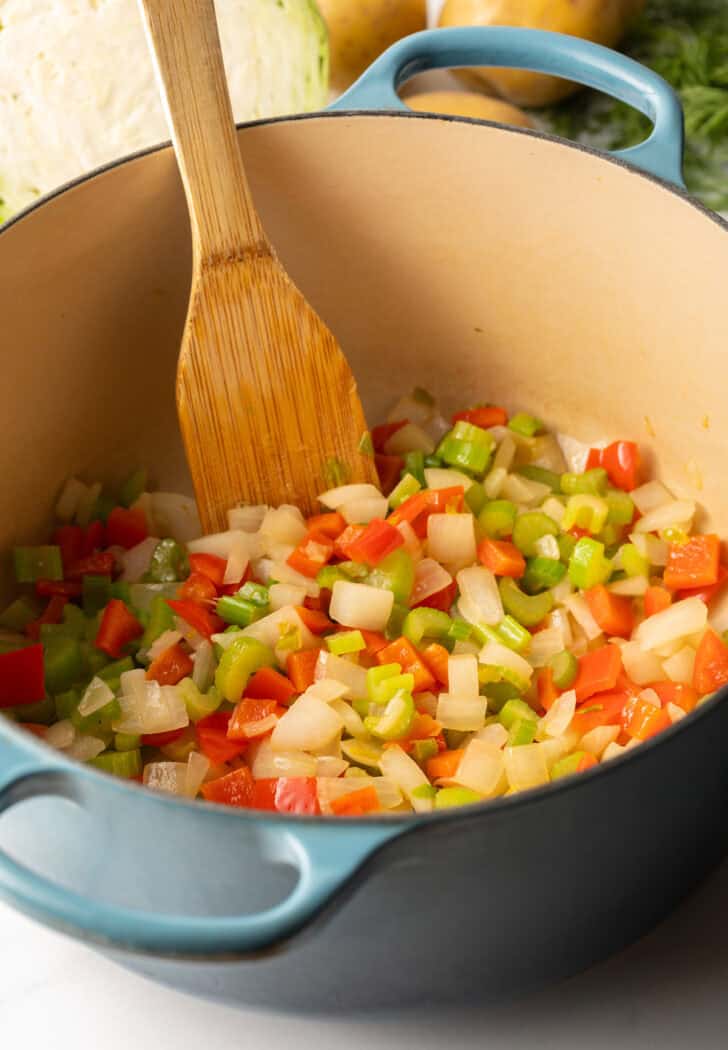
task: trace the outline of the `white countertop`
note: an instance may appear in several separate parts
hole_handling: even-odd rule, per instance
[[[368,1022],[287,1017],[220,1006],[174,992],[126,972],[74,941],[49,931],[0,905],[0,1045],[25,1050],[149,1050],[184,1050],[195,1047],[229,1050],[258,1046],[268,1050],[359,1050],[442,1050],[443,1046],[492,1050],[719,1050],[726,1045],[728,1026],[728,862],[677,913],[645,939],[621,955],[549,991],[500,1008],[445,1015],[434,1014],[374,1020]]]

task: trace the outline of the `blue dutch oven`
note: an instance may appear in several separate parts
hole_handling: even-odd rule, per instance
[[[726,226],[685,195],[681,181],[682,119],[676,96],[658,76],[621,55],[575,38],[510,28],[462,28],[417,34],[394,45],[328,112],[244,125],[238,134],[265,225],[289,272],[337,334],[353,366],[371,419],[378,417],[393,394],[420,382],[452,405],[480,397],[534,409],[582,440],[631,436],[657,451],[663,476],[728,520],[722,481],[724,354],[728,329],[721,293],[728,262]],[[474,808],[420,817],[350,820],[296,818],[219,808],[154,794],[69,761],[4,720],[0,728],[0,895],[17,908],[162,981],[218,998],[290,1009],[346,1010],[495,998],[573,973],[634,940],[664,916],[724,856],[726,822],[717,820],[728,799],[728,706],[719,695],[653,742],[580,777]],[[174,412],[174,372],[190,277],[189,222],[172,152],[167,145],[121,161],[63,189],[22,214],[0,231],[0,305],[4,334],[0,548],[46,533],[58,483],[72,471],[114,483],[132,463],[147,462],[163,489],[189,488]],[[395,92],[408,77],[427,69],[490,64],[562,75],[618,97],[651,117],[655,128],[645,143],[612,157],[535,132],[408,111]]]

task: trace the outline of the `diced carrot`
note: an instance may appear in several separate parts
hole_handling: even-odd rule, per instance
[[[453,425],[459,421],[464,421],[485,429],[496,426],[505,426],[508,418],[506,410],[500,407],[492,405],[486,406],[479,406],[468,410],[457,412],[453,415],[452,419]]]
[[[697,649],[693,675],[693,684],[699,695],[702,696],[713,692],[728,682],[728,647],[713,629],[708,629],[704,635]]]
[[[694,709],[698,700],[698,694],[692,685],[665,680],[652,683],[648,687],[656,692],[663,706],[672,703],[680,707],[688,713]]]
[[[552,668],[547,666],[543,668],[538,674],[536,679],[538,700],[542,709],[548,711],[561,693],[554,683]]]
[[[395,455],[387,455],[379,453],[375,453],[374,459],[381,490],[384,495],[388,495],[396,485],[400,478],[401,472],[404,466],[404,461],[402,457]]]
[[[412,643],[403,636],[376,652],[376,658],[379,664],[399,663],[404,673],[411,673],[414,677],[413,692],[432,691],[436,684],[435,678]]]
[[[672,604],[672,597],[669,591],[665,588],[658,585],[648,586],[644,596],[644,606],[645,616],[649,617],[665,610]]]
[[[634,613],[632,600],[628,597],[613,594],[603,585],[598,585],[585,592],[584,596],[594,619],[607,636],[630,638],[634,626]]]
[[[682,600],[692,597],[697,597],[704,601],[707,606],[717,594],[717,593],[722,590],[728,578],[728,568],[721,563],[718,568],[718,578],[714,584],[706,586],[680,589],[676,595],[676,600]]]
[[[273,668],[264,667],[254,673],[248,682],[244,692],[244,698],[272,700],[283,706],[288,706],[296,695],[297,691],[290,679]]]
[[[672,725],[668,712],[663,707],[656,707],[648,701],[644,700],[639,697],[634,697],[629,699],[623,710],[622,717],[622,723],[625,733],[633,739],[643,741],[648,739]]]
[[[379,800],[375,787],[368,786],[348,793],[330,801],[331,812],[338,816],[347,817],[363,816],[380,810]]]
[[[578,702],[585,700],[597,693],[613,690],[616,684],[619,673],[622,667],[622,659],[619,647],[613,644],[608,644],[585,654],[580,658],[578,674],[573,686]]]
[[[406,750],[410,750],[410,746],[414,740],[436,739],[442,734],[442,726],[429,714],[422,712],[418,712],[415,716],[410,730],[406,736],[395,741],[385,742],[384,747],[393,746],[399,746]]]
[[[668,548],[668,558],[663,577],[665,585],[673,589],[690,588],[715,585],[718,579],[720,552],[720,541],[718,536],[714,534],[693,535],[685,543],[669,543]]]
[[[254,792],[254,780],[250,770],[246,765],[222,777],[203,783],[200,790],[204,798],[208,801],[232,806],[248,808],[252,803]]]
[[[296,548],[286,560],[287,564],[296,571],[310,578],[315,577],[321,568],[328,563],[334,552],[334,542],[323,533],[309,530]]]
[[[576,771],[578,773],[585,772],[589,769],[595,767],[598,763],[597,757],[590,753],[584,753],[577,766]]]
[[[460,749],[446,750],[426,760],[425,767],[426,774],[431,781],[454,777],[464,753],[464,749]]]
[[[448,688],[448,662],[449,654],[446,648],[438,643],[432,643],[420,652],[420,657],[435,678],[444,688]]]
[[[300,618],[309,631],[316,635],[320,635],[326,632],[334,629],[335,625],[324,612],[310,609],[304,606],[297,606],[296,610]]]
[[[621,718],[624,707],[630,698],[629,694],[623,691],[615,691],[594,696],[577,707],[575,715],[570,727],[581,736],[595,728],[607,725],[621,725]]]
[[[519,578],[524,575],[526,568],[525,558],[519,549],[509,541],[492,539],[486,536],[478,546],[477,552],[480,562],[497,576]]]
[[[385,444],[394,434],[408,423],[408,419],[396,421],[375,426],[370,432],[373,446],[375,453],[383,453]]]
[[[381,633],[364,629],[360,629],[366,645],[366,652],[373,656],[381,649],[385,647],[389,644],[386,638]],[[351,628],[342,628],[347,632]]]
[[[302,694],[314,681],[314,672],[319,653],[318,648],[308,650],[302,650],[290,654],[287,661],[286,668],[288,676],[297,692]]]
[[[308,531],[318,532],[334,540],[345,530],[347,523],[341,514],[337,512],[329,512],[311,516],[308,518],[306,523]]]
[[[192,674],[194,667],[192,660],[186,651],[177,643],[167,648],[152,661],[146,673],[146,679],[157,681],[161,685],[175,685],[184,678]]]
[[[201,574],[207,576],[218,589],[223,585],[227,562],[224,558],[214,555],[206,553],[191,553],[189,556],[189,561],[191,572]]]
[[[275,700],[269,699],[243,699],[236,706],[230,717],[227,729],[227,737],[232,740],[245,740],[257,738],[271,732],[275,726],[277,719],[278,706]]]
[[[350,545],[356,541],[366,530],[367,526],[359,524],[350,524],[346,528],[336,539],[334,545],[334,554],[338,557],[344,560],[353,560],[350,555]]]

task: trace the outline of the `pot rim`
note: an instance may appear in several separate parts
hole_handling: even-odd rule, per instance
[[[465,806],[420,814],[407,813],[359,818],[299,815],[222,806],[199,799],[194,800],[145,790],[146,801],[156,804],[200,808],[231,819],[295,826],[298,831],[308,827],[395,827],[401,830],[397,838],[427,826],[446,822],[468,822],[516,808],[565,794],[592,780],[618,772],[623,766],[667,743],[679,732],[685,731],[699,720],[711,716],[728,697],[727,685],[678,722],[651,739],[606,763],[600,763],[585,772],[566,777],[560,782],[547,784]],[[357,109],[301,113],[236,123],[237,130],[289,122],[366,117],[426,120],[490,127],[502,133],[522,135],[555,143],[563,147],[586,153],[623,169],[678,197],[727,233],[728,219],[704,205],[685,188],[594,147],[536,129],[517,127],[474,118],[406,110]],[[22,209],[0,227],[0,237],[21,221],[59,196],[109,171],[141,158],[172,148],[171,140],[166,140],[110,161],[59,186]],[[81,764],[55,751],[53,764],[60,772],[103,779],[108,790],[137,791],[139,786]],[[24,750],[47,762],[49,746],[22,732]],[[22,733],[7,721],[9,736]]]

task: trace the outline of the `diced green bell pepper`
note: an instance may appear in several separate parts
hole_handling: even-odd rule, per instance
[[[22,705],[14,709],[15,714],[19,721],[44,725],[50,725],[57,720],[55,701],[49,695],[46,698],[35,703]],[[2,712],[7,714],[7,708]]]
[[[56,720],[60,721],[65,719],[69,719],[81,700],[81,693],[75,689],[71,689],[58,694],[54,698],[54,703]]]

